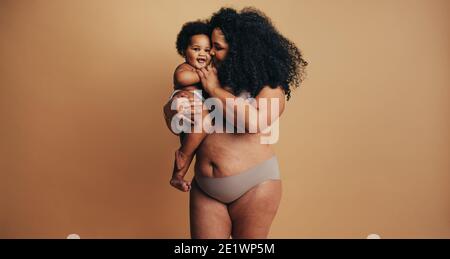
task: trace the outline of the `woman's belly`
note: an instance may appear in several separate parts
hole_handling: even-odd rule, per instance
[[[198,149],[196,155],[195,173],[207,177],[223,177],[241,173],[270,158],[274,155],[271,145],[260,143],[260,134],[248,134],[214,133],[208,135],[204,140]]]

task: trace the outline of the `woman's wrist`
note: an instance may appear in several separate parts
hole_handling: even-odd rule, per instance
[[[206,90],[209,95],[209,96],[214,97],[219,97],[221,87],[217,86],[217,87],[210,88],[207,90]]]
[[[206,89],[205,89],[209,96],[214,97],[215,96],[215,92],[214,88],[208,88]]]

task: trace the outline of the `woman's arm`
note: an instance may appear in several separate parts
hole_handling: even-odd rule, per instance
[[[172,101],[173,103],[174,98],[171,98],[163,107],[163,114],[165,119],[166,125],[171,132],[176,135],[180,135],[173,131],[173,130],[171,126],[172,117],[176,115],[177,111],[171,109]]]
[[[285,107],[285,96],[284,91],[281,87],[273,88],[265,86],[255,98],[257,105],[254,106],[247,102],[243,102],[241,98],[237,97],[220,86],[217,76],[216,68],[202,69],[197,71],[202,81],[203,88],[208,92],[211,97],[215,97],[221,102],[224,112],[233,111],[234,115],[234,125],[245,125],[245,132],[255,133],[259,133],[270,127],[272,123],[276,121],[283,112]],[[229,99],[234,106],[227,107],[226,99]],[[265,101],[262,100],[265,99],[267,103],[266,107],[261,107],[261,103]],[[259,120],[266,120],[266,123],[261,124]],[[272,111],[272,101],[276,110]],[[250,116],[250,114],[257,115],[255,116]]]
[[[182,104],[176,104],[176,109],[172,109],[172,105],[174,101],[175,101],[179,98],[186,98],[189,102],[191,113],[190,119],[185,117],[187,121],[193,122],[194,115],[200,110],[201,111],[202,106],[202,102],[196,102],[194,101],[194,97],[192,93],[188,91],[181,90],[172,97],[163,107],[163,114],[165,119],[166,125],[171,132],[176,135],[180,135],[173,130],[171,126],[172,118],[176,115],[184,117],[183,116],[182,114],[178,114],[181,108]]]

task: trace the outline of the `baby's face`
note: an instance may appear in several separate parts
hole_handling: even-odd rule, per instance
[[[209,53],[211,48],[210,44],[210,40],[208,36],[204,35],[195,35],[191,37],[190,43],[185,53],[186,62],[192,66],[198,69],[205,67],[210,63],[211,59],[210,53]]]

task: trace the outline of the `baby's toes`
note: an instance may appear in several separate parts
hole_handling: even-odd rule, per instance
[[[189,186],[186,182],[183,182],[182,185],[182,190],[186,192],[188,191],[190,187]]]

